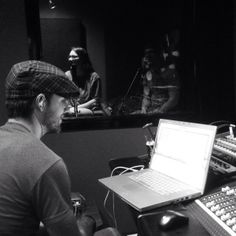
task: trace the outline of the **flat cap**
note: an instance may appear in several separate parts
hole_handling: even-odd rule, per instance
[[[67,77],[63,71],[57,67],[51,64],[42,61],[32,60],[27,60],[13,65],[11,69],[6,78],[5,89],[6,87],[6,100],[16,100],[20,99],[22,100],[26,100],[35,96],[39,94],[39,93],[54,94],[67,98],[75,97],[79,96],[79,90],[77,86],[71,81]]]

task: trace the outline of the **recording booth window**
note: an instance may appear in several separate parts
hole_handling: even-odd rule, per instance
[[[85,127],[89,121],[92,128],[97,123],[103,122],[103,128],[136,127],[142,127],[145,123],[156,122],[158,117],[162,116],[185,119],[189,119],[195,109],[193,100],[197,96],[192,96],[195,92],[192,81],[194,80],[193,67],[193,55],[189,53],[193,46],[189,40],[192,36],[192,25],[191,4],[185,6],[186,2],[183,0],[177,3],[171,2],[171,10],[168,3],[159,3],[158,11],[152,4],[140,3],[134,13],[132,4],[123,5],[116,0],[116,8],[110,3],[93,3],[95,14],[86,11],[88,3],[79,3],[73,0],[69,4],[63,1],[56,1],[56,8],[50,9],[47,1],[39,0],[40,29],[34,30],[41,33],[41,59],[50,62],[67,71],[69,67],[67,58],[71,46],[79,46],[86,49],[96,72],[101,76],[101,94],[99,112],[93,111],[89,114],[82,114],[74,113],[64,117],[62,124],[68,127],[72,122],[76,123],[78,119],[82,120],[81,126]],[[133,11],[132,15],[126,13]],[[162,25],[159,24],[162,17]]]

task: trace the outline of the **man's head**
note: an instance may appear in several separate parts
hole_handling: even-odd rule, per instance
[[[151,48],[146,48],[148,49],[145,49],[144,53],[144,57],[142,59],[142,64],[143,68],[148,70],[149,69],[154,68],[152,67],[157,67],[158,63],[158,57],[156,52],[155,49]]]
[[[34,114],[36,110],[41,117],[41,121],[47,122],[44,120],[48,115],[48,111],[49,107],[52,111],[52,108],[57,109],[56,103],[62,100],[65,100],[69,98],[79,96],[79,91],[76,85],[67,78],[63,71],[55,66],[45,62],[31,60],[33,61],[24,61],[13,65],[6,79],[5,90],[6,88],[6,106],[8,113],[9,118],[19,118],[30,119]],[[52,113],[57,114],[56,110]]]

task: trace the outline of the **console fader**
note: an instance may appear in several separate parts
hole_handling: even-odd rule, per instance
[[[212,193],[195,200],[195,204],[203,210],[211,219],[215,221],[216,225],[212,224],[215,227],[219,227],[221,228],[216,231],[222,231],[219,235],[232,235],[236,236],[236,203],[235,205],[236,199],[236,186],[231,186],[227,185]],[[202,216],[197,218],[201,221],[202,221],[203,225],[207,226],[205,221],[204,223],[204,218],[208,220],[210,219],[206,216],[204,217],[202,213],[201,214]],[[198,208],[198,211],[195,205],[195,212],[196,210],[200,216]]]

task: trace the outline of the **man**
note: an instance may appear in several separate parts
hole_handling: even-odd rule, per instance
[[[176,70],[174,62],[166,59],[167,55],[163,53],[164,57],[162,64],[160,69],[160,67],[156,52],[152,49],[148,49],[145,51],[145,55],[142,62],[142,66],[145,72],[142,76],[143,86],[143,98],[141,108],[141,113],[146,114],[146,113],[150,114],[157,113],[165,113],[171,111],[177,107],[179,99],[179,78],[177,70]]]
[[[59,132],[63,114],[68,104],[67,98],[75,97],[79,95],[78,87],[67,78],[65,74],[58,68],[50,64],[39,61],[25,61],[14,65],[11,69],[6,79],[6,106],[9,118],[6,124],[0,128],[0,236],[8,235],[21,236],[36,235],[39,228],[39,223],[42,222],[50,236],[68,235],[69,236],[88,235],[84,229],[78,227],[71,205],[70,192],[70,181],[66,167],[62,159],[58,156],[44,144],[40,140],[43,135],[50,132]],[[114,231],[110,229],[102,231],[100,235],[113,235]],[[80,221],[78,225],[82,225]]]

